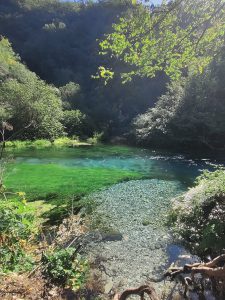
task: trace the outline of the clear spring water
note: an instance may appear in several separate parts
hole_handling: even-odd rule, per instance
[[[65,148],[55,148],[36,150],[38,149],[16,150],[12,152],[16,163],[39,164],[56,164],[68,167],[76,168],[77,167],[89,167],[91,168],[100,167],[112,169],[120,169],[132,171],[139,171],[148,178],[162,179],[169,180],[174,180],[178,181],[184,185],[184,187],[192,185],[195,178],[204,169],[214,169],[211,165],[212,160],[202,158],[198,159],[188,158],[182,155],[176,155],[143,149],[120,146],[97,146],[93,147]]]
[[[72,148],[14,151],[15,164],[25,163],[33,165],[50,164],[56,164],[71,168],[96,168],[118,169],[141,172],[145,177],[141,180],[119,183],[90,195],[91,199],[99,203],[95,214],[104,218],[107,224],[114,232],[113,236],[109,233],[97,242],[90,243],[88,252],[94,261],[99,255],[102,259],[102,266],[105,271],[104,277],[107,286],[115,286],[120,290],[135,285],[143,283],[154,277],[159,277],[170,263],[186,252],[182,247],[175,245],[166,228],[162,224],[171,199],[183,192],[192,185],[196,176],[200,174],[203,169],[213,169],[212,160],[187,158],[182,155],[176,155],[143,149],[114,146]]]

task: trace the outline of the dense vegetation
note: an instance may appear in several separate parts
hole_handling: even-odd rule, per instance
[[[86,138],[96,132],[104,132],[104,138],[131,133],[132,140],[145,145],[189,149],[190,142],[197,147],[208,149],[224,148],[224,132],[223,123],[224,113],[223,68],[225,51],[223,43],[224,25],[222,21],[224,14],[224,1],[209,1],[203,3],[192,1],[175,1],[160,7],[138,5],[135,1],[106,1],[79,3],[52,1],[21,1],[11,0],[1,4],[0,18],[1,34],[7,37],[28,67],[46,81],[54,86],[47,85],[22,65],[5,38],[1,42],[2,51],[1,74],[2,78],[1,97],[10,114],[10,120],[17,130],[29,126],[22,138],[56,138],[65,132],[70,136],[79,136]],[[50,106],[55,105],[54,122],[50,111],[44,102],[46,97],[52,98]],[[7,55],[18,62],[13,68],[11,63],[2,56]],[[18,102],[17,115],[13,115],[11,103]],[[168,85],[166,94],[157,99],[166,89],[167,75],[173,81]],[[32,103],[32,96],[38,103],[29,107],[28,103]],[[29,93],[27,93],[28,85],[25,80],[29,81]],[[120,77],[127,83],[122,85]],[[95,75],[99,66],[99,74]],[[92,77],[101,78],[97,80]]]
[[[202,74],[190,76],[179,81],[173,82],[168,86],[168,90],[166,94],[160,97],[155,107],[150,109],[144,114],[138,116],[134,123],[134,133],[139,141],[150,146],[172,147],[176,149],[181,148],[190,149],[190,144],[196,148],[207,149],[213,150],[224,149],[225,125],[225,90],[224,83],[225,73],[224,69],[225,63],[225,52],[223,48],[222,54],[218,55]]]
[[[0,161],[0,264],[2,273],[31,271],[39,262],[41,278],[48,278],[49,283],[69,287],[74,290],[80,289],[85,280],[88,263],[77,254],[75,247],[65,247],[66,243],[56,245],[45,237],[45,226],[61,223],[64,217],[68,219],[72,201],[73,209],[72,217],[84,204],[82,197],[105,186],[124,180],[140,178],[142,174],[124,169],[96,168],[72,168],[53,164],[31,165],[21,162],[16,169],[3,152],[21,148],[54,150],[64,146],[73,148],[78,145],[80,140],[85,140],[84,145],[88,147],[100,141],[120,141],[169,149],[193,151],[193,148],[216,151],[225,149],[225,43],[225,0],[180,0],[164,1],[160,6],[148,5],[148,1],[116,0],[82,1],[73,2],[56,0],[9,0],[0,2],[0,130],[1,138]],[[198,178],[196,187],[177,199],[169,218],[179,236],[185,239],[191,249],[201,255],[220,253],[225,244],[224,187],[225,175],[223,169],[210,173],[206,172]],[[44,239],[44,255],[34,254],[34,250],[40,247]],[[27,205],[27,198],[35,202]]]
[[[166,94],[160,97],[156,105],[145,113],[138,116],[134,122],[134,132],[138,142],[151,146],[162,146],[178,148],[186,147],[190,151],[190,143],[196,147],[217,149],[224,147],[224,104],[224,86],[223,82],[224,74],[224,34],[225,30],[223,20],[225,12],[224,7],[224,1],[172,1],[157,8],[153,7],[149,9],[139,4],[132,9],[113,26],[113,32],[107,35],[100,43],[102,54],[116,58],[131,67],[128,73],[124,68],[120,73],[124,82],[129,81],[138,76],[152,78],[161,72],[165,73],[171,78]],[[100,69],[99,77],[113,77],[118,71],[109,69],[105,76]]]
[[[143,112],[156,101],[157,97],[164,91],[165,76],[160,75],[161,80],[136,79],[133,84],[122,85],[119,77],[115,77],[107,86],[101,81],[92,78],[96,73],[98,66],[107,63],[109,58],[104,58],[98,55],[99,49],[98,43],[105,33],[110,32],[112,23],[116,21],[118,17],[132,7],[131,1],[114,1],[110,0],[97,2],[77,3],[61,2],[57,0],[38,1],[23,1],[11,0],[0,3],[0,34],[9,39],[15,52],[19,54],[23,62],[43,80],[56,86],[62,94],[63,108],[66,112],[62,122],[69,135],[77,135],[81,133],[85,136],[90,136],[95,131],[104,132],[106,138],[115,135],[119,135],[128,131],[130,121],[139,113]],[[119,71],[122,65],[114,60],[109,63]],[[72,110],[80,110],[83,114],[70,112]],[[82,122],[86,125],[77,126]]]
[[[204,172],[201,176],[197,178],[195,187],[191,189],[184,195],[175,199],[172,211],[169,216],[169,219],[179,236],[185,240],[188,247],[202,256],[209,254],[213,256],[221,254],[222,249],[224,248],[225,242],[225,173],[223,169],[212,172]]]
[[[7,39],[3,38],[0,42],[0,64],[1,68],[0,81],[0,93],[1,113],[0,115],[1,121],[8,121],[13,125],[15,133],[16,132],[26,129],[22,136],[34,139],[39,137],[43,137],[51,139],[60,136],[63,132],[63,128],[60,121],[62,117],[62,106],[59,94],[54,87],[46,84],[45,82],[38,78],[36,74],[28,70],[24,65],[20,63],[19,59],[13,51]]]

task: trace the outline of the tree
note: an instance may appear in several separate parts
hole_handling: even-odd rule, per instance
[[[80,85],[74,82],[70,82],[66,84],[66,85],[59,88],[62,100],[63,100],[63,106],[66,108],[76,107],[76,105],[79,100],[79,98],[82,98],[82,96],[80,92]]]
[[[71,136],[83,136],[85,135],[85,131],[87,132],[87,128],[86,131],[85,128],[87,124],[86,115],[82,113],[78,110],[65,110],[63,114],[63,118],[62,122],[68,135]]]
[[[168,79],[162,74],[151,80],[138,78],[132,83],[122,85],[119,76],[115,76],[106,87],[101,80],[95,80],[91,77],[96,73],[97,67],[102,64],[111,65],[117,74],[124,70],[125,65],[107,56],[103,57],[98,55],[99,49],[98,45],[104,34],[112,31],[111,24],[118,21],[120,16],[135,5],[129,0],[106,0],[96,1],[92,4],[83,6],[80,2],[63,2],[56,0],[11,0],[7,1],[0,1],[0,34],[8,37],[14,47],[28,67],[45,81],[60,88],[64,110],[78,109],[88,117],[91,129],[100,132],[104,131],[109,138],[113,135],[121,135],[128,131],[130,123],[134,116],[147,110],[149,106],[154,104],[158,96],[165,91],[165,83]],[[19,67],[17,79],[21,81],[26,75]],[[67,26],[63,30],[59,28],[59,23],[63,23]],[[74,95],[65,95],[70,88]],[[47,30],[50,26],[54,30]],[[128,72],[130,67],[125,66]]]
[[[130,80],[134,75],[153,77],[159,72],[164,71],[171,79],[176,80],[188,71],[195,73],[202,73],[204,69],[212,60],[222,47],[225,31],[225,0],[171,0],[167,5],[165,1],[160,7],[152,8],[147,7],[141,4],[135,5],[121,18],[119,22],[113,25],[113,32],[105,35],[105,39],[100,42],[101,54],[106,54],[123,62],[131,67],[130,71],[122,70],[121,75],[124,82]],[[99,76],[102,75],[101,68]],[[110,71],[108,70],[107,77]]]
[[[5,121],[8,120],[13,126],[15,132],[20,131],[25,128],[27,128],[20,137],[21,138],[29,137],[30,138],[47,138],[51,139],[63,134],[63,127],[61,123],[62,113],[62,107],[58,89],[52,86],[48,85],[37,77],[36,74],[31,72],[20,62],[19,57],[15,55],[8,40],[2,39],[0,42],[0,68],[2,72],[0,76],[0,102],[1,106],[0,115],[1,119]]]
[[[223,149],[225,146],[225,90],[224,85],[225,71],[225,48],[220,55],[214,59],[212,63],[206,68],[203,74],[190,76],[188,78],[178,82],[173,82],[168,86],[168,90],[166,94],[160,97],[155,107],[150,109],[144,114],[139,115],[134,122],[134,131],[138,141],[147,145],[168,146],[176,148],[181,147],[190,148],[194,145],[201,148],[208,149]]]

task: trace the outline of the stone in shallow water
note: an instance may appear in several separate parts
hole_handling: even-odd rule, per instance
[[[181,184],[177,181],[154,180],[143,180],[131,181],[114,185],[109,188],[90,196],[94,200],[99,204],[93,215],[104,215],[104,224],[108,225],[112,228],[116,229],[114,236],[106,234],[106,239],[94,244],[89,245],[88,251],[95,257],[101,256],[103,259],[101,263],[104,267],[106,275],[108,281],[113,281],[114,287],[118,287],[119,291],[129,287],[134,287],[148,282],[148,278],[160,278],[170,261],[169,257],[170,253],[166,247],[172,243],[171,237],[168,233],[167,229],[163,227],[164,216],[170,204],[171,199],[179,194],[182,190]],[[147,219],[149,222],[148,226],[143,226],[142,221]]]
[[[119,232],[115,232],[113,233],[104,233],[100,234],[102,235],[102,241],[121,241],[123,239],[123,235]]]

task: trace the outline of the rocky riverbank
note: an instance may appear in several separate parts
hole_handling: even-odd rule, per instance
[[[87,249],[91,261],[100,261],[99,266],[105,285],[105,292],[109,293],[112,288],[119,291],[132,286],[136,286],[151,281],[157,282],[157,288],[163,288],[163,284],[160,279],[168,265],[173,261],[180,261],[181,264],[194,259],[181,247],[175,245],[171,236],[164,224],[165,216],[170,205],[170,200],[181,192],[183,188],[181,184],[177,181],[168,181],[153,179],[151,180],[143,180],[131,181],[114,185],[107,189],[91,195],[90,199],[98,204],[96,209],[93,214],[93,221],[98,220],[99,225],[104,225],[99,230],[99,234],[100,238],[89,243]]]

